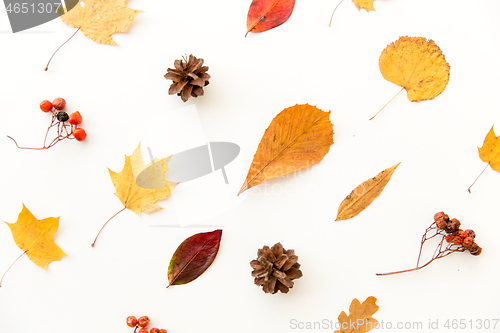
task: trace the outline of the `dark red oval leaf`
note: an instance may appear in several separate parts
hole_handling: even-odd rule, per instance
[[[254,33],[266,31],[282,24],[288,20],[294,8],[295,0],[253,0],[250,6],[247,18],[247,32],[254,32]]]
[[[188,283],[199,277],[213,262],[218,252],[222,234],[222,230],[219,229],[211,232],[199,233],[192,236],[183,241],[176,250],[171,259],[168,269],[168,276],[169,284],[167,288],[171,285],[179,285]]]

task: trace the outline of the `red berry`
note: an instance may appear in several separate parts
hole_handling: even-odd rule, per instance
[[[81,123],[82,121],[82,117],[78,110],[77,112],[72,113],[69,117],[69,123],[72,125],[77,125]]]
[[[447,224],[447,222],[443,219],[445,218],[439,218],[436,222],[437,226],[439,229],[443,229],[446,228]]]
[[[463,238],[459,236],[454,236],[453,241],[454,244],[458,245],[462,245],[463,241],[464,238]]]
[[[452,243],[454,238],[454,236],[452,235],[446,235],[446,238],[445,239],[448,243]]]
[[[149,320],[148,316],[140,316],[138,320],[138,324],[139,326],[144,328],[145,327],[150,323],[150,318]]]
[[[160,329],[159,333],[166,333],[168,332],[164,329]]]
[[[468,237],[470,237],[474,239],[476,236],[475,232],[473,230],[469,229],[465,230],[465,233],[466,231]]]
[[[150,331],[150,333],[158,333],[161,331],[157,328],[151,328]]]
[[[47,100],[45,100],[40,103],[40,108],[43,112],[47,112],[51,111],[53,106],[51,102]]]
[[[473,238],[469,237],[467,237],[463,239],[463,244],[462,244],[466,249],[470,249],[471,247],[474,243],[474,242]]]
[[[54,99],[52,103],[54,108],[57,110],[61,110],[65,107],[66,103],[66,101],[62,98],[59,97],[59,98]]]
[[[129,316],[126,321],[128,326],[131,327],[136,327],[138,322],[136,317],[134,316]]]
[[[74,128],[73,134],[74,138],[78,141],[83,141],[86,137],[87,135],[84,129],[80,128],[76,128],[75,130]]]
[[[467,237],[468,236],[467,231],[461,230],[459,230],[458,233],[459,236],[463,238]]]
[[[444,212],[439,212],[435,214],[434,217],[434,221],[438,222],[437,221],[438,219],[443,218],[444,218],[445,214]]]
[[[480,248],[475,242],[471,247],[470,252],[471,254],[476,256],[481,254],[482,250],[481,246]]]
[[[149,333],[146,327],[145,329],[144,327],[140,329],[139,329],[138,333]]]

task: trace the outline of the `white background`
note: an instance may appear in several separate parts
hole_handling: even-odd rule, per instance
[[[169,333],[218,332],[332,332],[333,328],[312,330],[292,329],[291,320],[300,322],[335,321],[341,311],[348,311],[351,300],[377,296],[380,309],[373,317],[385,323],[423,322],[423,329],[401,331],[432,332],[427,323],[438,320],[441,330],[447,319],[481,320],[498,318],[500,227],[498,210],[500,174],[488,168],[469,194],[466,190],[484,167],[477,150],[493,124],[500,134],[500,109],[498,100],[500,4],[499,0],[375,0],[376,12],[359,11],[347,0],[338,7],[331,28],[327,25],[337,0],[298,1],[287,23],[269,31],[244,37],[249,1],[212,0],[127,1],[129,7],[145,11],[137,16],[127,33],[113,35],[119,46],[99,45],[79,33],[57,53],[47,73],[43,71],[50,54],[75,31],[58,20],[12,35],[5,11],[0,10],[0,89],[1,93],[0,150],[0,221],[15,222],[24,203],[38,219],[61,216],[55,242],[69,255],[51,264],[46,272],[24,256],[9,270],[0,289],[0,332],[133,332],[125,323],[127,315],[149,315],[153,326],[166,328]],[[335,142],[322,162],[299,174],[267,182],[239,197],[234,208],[211,219],[206,223],[225,226],[220,251],[213,265],[198,279],[187,285],[167,288],[167,264],[178,245],[192,234],[215,229],[210,227],[149,227],[172,218],[172,200],[159,202],[166,209],[140,217],[130,211],[122,212],[105,228],[95,248],[89,247],[101,225],[121,207],[106,168],[121,171],[125,154],[130,155],[148,127],[173,135],[181,125],[157,122],[166,114],[195,104],[206,140],[236,142],[242,149],[228,178],[236,193],[243,182],[260,139],[273,118],[285,108],[305,102],[331,113]],[[451,67],[451,79],[445,91],[435,99],[412,104],[403,92],[372,121],[367,120],[401,89],[382,78],[377,61],[386,45],[405,35],[426,37],[438,43]],[[378,278],[375,273],[415,267],[421,236],[435,213],[442,210],[462,221],[464,228],[473,228],[483,252],[478,258],[462,252],[437,261],[420,271]],[[257,248],[278,242],[297,251],[304,275],[288,294],[266,295],[253,282],[249,262],[256,257]],[[37,108],[42,99],[66,98],[68,111],[81,111],[88,136],[84,142],[65,141],[46,151],[19,151],[5,135],[12,135],[22,145],[40,146],[49,118]],[[203,97],[184,102],[166,93],[171,82],[162,77],[175,60],[190,54],[203,58],[212,77]],[[366,210],[351,220],[334,222],[339,204],[356,185],[400,161],[400,165],[384,191]],[[0,272],[4,271],[20,253],[7,226],[0,224]],[[468,329],[463,332],[500,332],[500,322],[495,329]],[[167,151],[169,141],[157,143]]]

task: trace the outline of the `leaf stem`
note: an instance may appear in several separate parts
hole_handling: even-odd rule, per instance
[[[47,71],[50,63],[53,58],[55,55],[59,50],[63,46],[76,35],[77,32],[81,30],[81,27],[79,27],[73,34],[72,36],[67,39],[64,43],[60,45],[52,55],[47,64],[44,70]]]
[[[107,223],[117,215],[126,209],[126,207],[125,207],[116,213],[106,221],[99,231],[97,235],[94,240],[94,242],[90,245],[93,247],[94,247],[97,240],[97,239],[105,226],[106,226]]]
[[[471,189],[470,191],[471,188],[476,182],[479,178],[485,171],[490,164],[488,163],[483,170],[470,186],[468,189],[468,192],[471,193]]]
[[[373,116],[368,120],[372,120],[376,116],[393,100],[403,91],[404,87],[393,97],[390,101],[389,99],[389,102],[388,102]]]
[[[1,287],[2,282],[6,274],[19,259],[29,250],[25,250],[27,251],[24,251],[21,255],[17,257],[14,261],[5,272],[0,279],[0,287]]]
[[[331,27],[332,19],[333,21],[333,16],[335,12],[339,6],[344,0],[341,0],[335,8],[331,16],[330,22],[329,23],[329,27]]]

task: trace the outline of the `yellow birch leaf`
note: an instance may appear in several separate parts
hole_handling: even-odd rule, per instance
[[[282,176],[309,167],[314,164],[320,162],[329,150],[330,146],[333,142],[333,126],[329,119],[330,112],[326,112],[308,104],[296,105],[285,109],[276,116],[266,130],[257,149],[245,181],[238,194],[243,192],[252,187],[260,184],[267,180]]]
[[[386,47],[379,58],[380,71],[385,79],[402,87],[407,91],[407,97],[411,101],[431,100],[443,92],[446,87],[449,80],[450,72],[450,66],[446,61],[443,53],[433,40],[428,40],[422,37],[410,37],[406,36],[400,38]]]
[[[365,333],[378,326],[378,321],[371,316],[380,308],[376,304],[377,298],[370,296],[361,304],[358,299],[353,299],[349,308],[349,317],[343,310],[338,317],[339,326],[340,330],[335,330],[334,333]]]
[[[9,226],[16,244],[20,249],[24,251],[31,261],[42,268],[47,269],[49,262],[56,261],[67,255],[54,243],[53,238],[58,229],[59,217],[49,217],[38,221],[24,205],[15,223],[10,223],[4,222]]]
[[[399,163],[389,168],[384,170],[374,177],[367,180],[355,188],[343,201],[339,206],[336,221],[349,219],[357,215],[368,206],[370,205],[373,200],[379,196],[391,178],[395,170],[399,165]]]
[[[137,15],[143,11],[135,10],[126,7],[125,0],[82,0],[69,11],[64,13],[61,17],[62,21],[69,26],[79,28],[83,34],[98,43],[102,43],[112,45],[117,45],[111,35],[118,32],[126,32],[129,26]]]
[[[168,170],[167,165],[169,158],[160,160],[155,159],[148,165],[143,164],[142,156],[139,143],[139,145],[134,151],[131,156],[125,156],[125,165],[120,173],[116,173],[109,169],[109,173],[116,190],[115,194],[126,208],[131,210],[140,216],[141,212],[150,213],[162,208],[155,203],[160,200],[167,199],[169,195],[176,185],[163,178],[165,187],[161,189],[149,189],[137,186],[136,177],[146,168],[152,163],[159,166],[161,161],[163,177]],[[156,185],[159,180],[155,180]]]
[[[352,0],[353,2],[360,11],[362,7],[363,8],[367,11],[371,11],[371,10],[375,11],[375,9],[373,3],[374,0]]]

